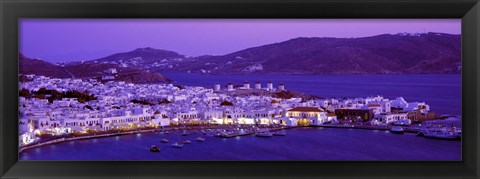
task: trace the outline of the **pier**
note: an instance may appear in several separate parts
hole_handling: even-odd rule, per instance
[[[310,126],[312,127],[316,127],[335,128],[347,128],[358,129],[373,130],[377,130],[388,131],[394,125],[387,125],[383,126],[375,125],[361,125],[347,124],[349,125],[341,124],[321,124],[323,125]],[[419,131],[409,126],[403,126],[404,131],[407,132],[412,133],[416,133]]]
[[[258,132],[264,132],[268,131],[269,132],[283,130],[287,129],[289,128],[281,127],[277,127],[275,128],[267,128],[257,129],[255,130],[242,133],[234,132],[235,131],[229,132],[222,132],[224,133],[217,136],[218,135],[214,135],[217,137],[226,138],[231,138],[239,136],[243,136],[252,135]]]

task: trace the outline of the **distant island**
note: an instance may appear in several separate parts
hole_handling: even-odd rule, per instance
[[[169,81],[160,74],[166,72],[203,73],[210,74],[459,74],[461,70],[461,35],[428,32],[412,34],[403,33],[397,34],[386,34],[368,37],[356,38],[323,38],[317,37],[307,38],[303,37],[292,39],[282,42],[255,47],[220,56],[207,55],[195,57],[186,56],[172,51],[149,48],[139,48],[129,52],[119,53],[98,59],[74,62],[68,62],[53,64],[43,61],[26,57],[20,54],[20,73],[40,75],[58,78],[88,78],[95,77],[102,78],[105,74],[106,70],[114,68],[119,72],[116,77],[124,81],[130,81],[136,83],[164,82]]]

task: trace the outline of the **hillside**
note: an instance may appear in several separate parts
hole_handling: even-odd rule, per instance
[[[59,78],[67,78],[71,77],[71,75],[61,67],[41,60],[29,58],[20,53],[19,56],[19,73],[24,74],[40,74],[44,76],[54,77]]]
[[[81,63],[74,63],[64,66],[55,65],[41,60],[28,58],[21,54],[20,54],[19,62],[20,74],[32,74],[46,76],[56,78],[94,78],[103,81],[108,81],[106,80],[102,80],[102,76],[115,76],[114,81],[123,81],[137,83],[149,83],[164,82],[169,80],[157,72],[152,72],[145,70],[141,68],[127,67],[121,67],[116,64],[109,64]],[[106,70],[113,68],[117,70],[117,73],[113,74],[109,74]]]
[[[460,73],[458,68],[461,63],[461,40],[460,35],[455,35],[436,33],[429,33],[425,34],[407,34],[383,35],[361,38],[297,38],[282,42],[243,50],[222,56],[205,56],[189,63],[185,63],[178,66],[174,71],[183,71],[217,73],[221,74],[228,73],[283,73],[306,74],[346,74],[369,73]]]
[[[132,67],[158,71],[171,69],[176,66],[180,63],[184,63],[190,60],[194,60],[193,58],[184,56],[172,51],[150,48],[149,46],[144,48],[139,48],[132,51],[121,53],[114,54],[109,56],[98,59],[87,61],[84,63],[89,64],[113,64],[118,65],[122,67]]]
[[[247,49],[220,56],[209,56],[189,57],[172,51],[150,48],[140,48],[127,52],[114,54],[106,57],[88,61],[66,63],[63,67],[38,60],[29,59],[21,55],[21,72],[39,74],[63,78],[71,77],[70,73],[76,77],[86,77],[101,76],[108,68],[116,68],[121,74],[130,74],[135,76],[121,76],[126,79],[134,79],[133,81],[157,82],[166,80],[160,73],[167,72],[184,72],[222,74],[247,74],[251,73],[262,74],[378,74],[404,73],[409,74],[434,73],[460,73],[461,57],[461,36],[441,33],[403,34],[388,34],[359,38],[325,38],[315,37],[309,38],[301,37],[285,41]],[[158,73],[154,75],[149,73]]]

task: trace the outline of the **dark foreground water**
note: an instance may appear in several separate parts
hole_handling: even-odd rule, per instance
[[[249,81],[252,88],[257,81],[262,82],[262,87],[266,87],[267,81],[272,81],[275,87],[281,82],[285,83],[286,89],[303,92],[309,94],[322,97],[335,98],[341,98],[345,97],[352,98],[382,95],[387,98],[394,99],[401,96],[408,102],[425,102],[430,105],[431,109],[436,113],[450,115],[461,115],[461,75],[457,74],[398,74],[392,75],[388,74],[372,75],[258,75],[207,75],[190,73],[166,73],[165,76],[175,81],[175,84],[194,86],[201,86],[209,88],[213,88],[213,84],[221,84],[223,89],[228,82],[232,82],[236,85],[242,85],[245,80]]]
[[[299,128],[287,130],[287,136],[274,136],[270,138],[257,137],[252,135],[226,139],[205,135],[206,142],[198,142],[193,140],[200,135],[182,136],[178,133],[163,134],[159,133],[150,133],[102,138],[86,140],[73,141],[31,149],[20,154],[20,160],[461,160],[461,141],[429,139],[411,134],[394,134],[387,131],[350,129],[322,128],[315,128]],[[193,142],[180,149],[171,147],[171,143],[179,141],[188,139]],[[155,153],[149,151],[149,147],[154,144],[161,148],[161,152]],[[166,144],[159,141],[164,137],[171,141]]]

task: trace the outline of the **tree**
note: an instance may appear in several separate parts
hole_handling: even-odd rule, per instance
[[[84,91],[83,93],[75,90],[71,90],[73,91],[67,91],[65,95],[65,97],[70,98],[77,98],[78,102],[82,103],[87,102],[91,100],[95,100],[98,98],[93,95],[94,94],[90,95],[89,96],[88,91]]]
[[[21,91],[20,89],[19,96],[27,98],[30,98],[31,96],[31,95],[29,91],[27,89],[23,88]]]
[[[224,101],[219,105],[224,106],[233,106],[233,103],[232,102]]]
[[[37,94],[45,94],[46,92],[46,88],[44,87],[40,88],[36,93]]]
[[[46,98],[44,94],[35,94],[35,98],[41,99],[45,99]]]
[[[132,100],[131,101],[131,102],[137,104],[148,105],[152,106],[153,104],[151,102],[143,100],[139,100],[136,99]]]
[[[54,100],[61,100],[62,98],[62,93],[59,92],[55,90],[51,90],[51,95],[49,98],[48,97],[49,103],[53,103]]]
[[[163,99],[159,101],[158,104],[167,104],[172,103],[172,102],[166,99]]]

